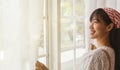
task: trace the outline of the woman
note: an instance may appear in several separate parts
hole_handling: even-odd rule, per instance
[[[120,59],[120,49],[119,51],[120,45],[120,13],[115,10],[111,8],[99,8],[94,11],[93,12],[90,17],[90,28],[89,26],[90,32],[90,37],[91,39],[95,39],[97,45],[95,47],[92,43],[90,48],[93,50],[89,52],[84,55],[84,57],[82,57],[81,61],[80,70],[120,70],[120,65],[119,67]]]

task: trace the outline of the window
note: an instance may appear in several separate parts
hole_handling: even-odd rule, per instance
[[[85,33],[84,29],[85,21],[84,23],[85,19],[85,7],[84,0],[61,0],[61,7],[60,5],[61,9],[61,25],[60,23],[61,27],[61,70],[77,70],[78,68],[77,69],[77,64],[78,60],[77,60],[82,54],[83,52],[84,54],[85,49],[84,51],[85,45]]]
[[[47,46],[48,42],[48,38],[47,34],[48,36],[47,29],[48,31],[47,26],[48,26],[47,23],[47,0],[43,0],[42,3],[43,1],[42,5],[41,5],[43,10],[42,11],[42,16],[41,23],[40,22],[41,25],[40,27],[41,29],[40,33],[41,31],[40,36],[40,41],[38,42],[40,42],[37,48],[38,52],[37,51],[38,55],[37,53],[38,60],[47,66],[48,66],[48,44]]]
[[[45,65],[49,66],[51,70],[77,70],[78,68],[77,63],[80,57],[85,51],[85,30],[84,32],[85,25],[84,27],[85,11],[84,0],[50,0],[44,0],[43,7],[43,16],[41,26],[40,44],[39,46],[38,44],[38,60],[45,64]],[[49,35],[48,32],[52,32],[49,34],[53,36],[47,36]],[[59,67],[59,60],[62,63],[60,63],[61,65]],[[60,44],[60,48],[55,48],[58,47],[59,47],[59,42]],[[57,41],[59,40],[59,36],[61,41]],[[50,52],[49,54],[49,58],[48,56],[48,52]],[[60,32],[59,31],[59,28],[61,29]],[[50,43],[51,45],[53,47],[50,47]],[[61,54],[56,54],[54,53],[59,53]],[[49,19],[46,18],[49,17]],[[61,59],[58,58],[61,57]],[[57,17],[58,17],[60,18],[56,18]],[[58,21],[60,20],[60,22],[59,22]],[[60,23],[60,27],[59,24],[59,23]],[[50,28],[47,27],[49,26]],[[52,38],[47,38],[50,37]],[[52,40],[47,40],[50,39]],[[48,25],[48,21],[49,23]],[[58,25],[58,29],[57,27]],[[57,34],[61,34],[59,35]],[[58,3],[60,4],[57,4]],[[58,11],[59,10],[61,11]],[[60,14],[60,17],[59,16]]]

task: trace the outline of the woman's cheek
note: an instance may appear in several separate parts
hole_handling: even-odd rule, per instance
[[[102,28],[98,25],[94,25],[94,29],[97,30],[98,30]]]

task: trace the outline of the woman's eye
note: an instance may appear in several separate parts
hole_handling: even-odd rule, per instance
[[[90,23],[99,23],[97,21],[93,21]]]
[[[92,22],[94,23],[98,23],[98,21],[96,20],[94,21]]]
[[[98,23],[98,21],[96,21],[93,23]]]

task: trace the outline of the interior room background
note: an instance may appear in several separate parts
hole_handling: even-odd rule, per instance
[[[35,64],[36,60],[40,61],[41,62],[47,66],[50,70],[78,70],[78,66],[80,65],[79,61],[82,55],[86,52],[89,45],[90,40],[89,37],[89,32],[88,28],[89,24],[89,16],[94,9],[101,7],[110,7],[116,9],[120,12],[120,0],[0,0],[0,70],[35,70]]]

